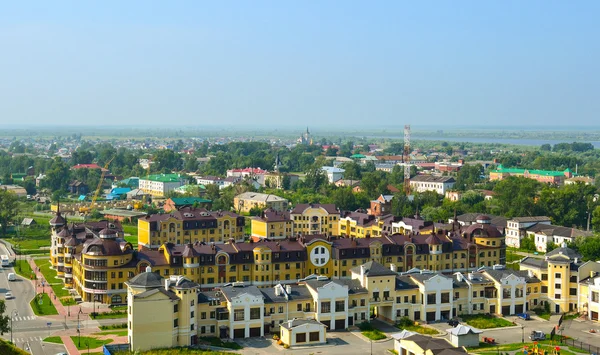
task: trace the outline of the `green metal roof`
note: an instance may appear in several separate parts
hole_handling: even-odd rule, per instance
[[[365,155],[361,154],[352,154],[354,155],[350,156],[350,158],[362,159],[366,157]]]
[[[569,168],[564,171],[558,171],[538,170],[534,170],[514,168],[505,168],[501,165],[499,165],[497,170],[492,170],[492,172],[497,173],[519,174],[523,174],[527,171],[528,173],[533,175],[552,176],[564,176],[566,172],[570,172]]]
[[[186,197],[182,198],[171,198],[175,205],[192,205],[197,202],[198,203],[211,203],[212,201],[207,199],[196,197]]]
[[[156,174],[152,175],[149,175],[144,177],[143,179],[146,180],[161,182],[176,182],[180,181],[181,177],[180,174]]]

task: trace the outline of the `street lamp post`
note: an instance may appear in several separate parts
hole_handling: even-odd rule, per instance
[[[11,311],[11,329],[11,343],[13,343],[13,318],[17,316],[18,316],[18,311],[15,309]]]
[[[524,343],[524,327],[525,326],[521,325],[522,333],[522,343]]]
[[[82,346],[81,345],[80,330],[80,323],[79,321],[80,313],[78,313],[77,318],[77,326],[78,342],[78,347]]]
[[[93,311],[92,313],[94,320],[96,316],[95,311],[95,301],[96,295],[95,297],[96,284],[94,283],[92,284],[93,290]]]

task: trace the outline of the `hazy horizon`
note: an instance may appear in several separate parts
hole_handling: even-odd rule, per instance
[[[600,6],[596,1],[410,2],[383,1],[372,3],[349,1],[308,2],[242,1],[233,3],[136,1],[91,3],[70,1],[52,2],[7,2],[0,13],[0,45],[3,49],[0,121],[5,128],[78,126],[85,127],[211,127],[293,129],[305,127],[399,129],[405,124],[424,129],[586,129],[600,126],[597,114],[600,110],[600,28],[596,19]]]

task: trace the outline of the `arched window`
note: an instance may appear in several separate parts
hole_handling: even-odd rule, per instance
[[[170,233],[175,232],[175,227],[176,229],[175,223],[170,223],[169,226],[169,231]]]
[[[210,273],[213,273],[214,272],[212,267],[208,267],[208,271],[206,272]]]

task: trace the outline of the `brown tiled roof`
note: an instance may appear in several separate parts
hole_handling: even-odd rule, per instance
[[[338,214],[339,212],[334,204],[299,204],[294,207],[294,208],[291,213],[294,214],[302,214],[306,209],[310,207],[315,208],[322,208],[327,212],[330,214]]]
[[[268,209],[264,211],[263,215],[258,217],[254,217],[253,219],[258,220],[260,220],[264,222],[272,222],[291,221],[290,217],[290,213],[287,211],[276,211],[269,209]]]

